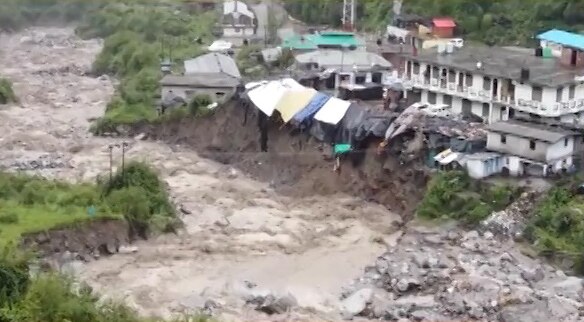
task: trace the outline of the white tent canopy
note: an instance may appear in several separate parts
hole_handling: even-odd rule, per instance
[[[305,88],[294,80],[290,78],[286,78],[281,80],[268,82],[255,87],[248,92],[249,99],[263,112],[267,115],[271,116],[280,100],[287,91],[292,90],[301,90]],[[247,87],[252,84],[247,84],[246,87]],[[253,84],[257,86],[257,83]]]

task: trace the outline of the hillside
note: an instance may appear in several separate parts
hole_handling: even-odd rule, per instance
[[[551,28],[562,28],[574,31],[584,30],[584,1],[576,0],[453,0],[446,1],[429,0],[404,0],[403,11],[428,16],[453,16],[459,24],[460,30],[466,38],[494,45],[504,44],[508,45],[517,44],[527,44],[537,32]],[[339,26],[341,22],[342,8],[342,0],[320,0],[316,6],[313,0],[286,0],[286,7],[293,16],[310,24],[326,24],[334,26]],[[358,7],[359,27],[371,31],[381,31],[391,18],[392,1],[382,0],[360,0]]]

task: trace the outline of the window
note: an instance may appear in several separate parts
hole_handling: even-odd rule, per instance
[[[468,87],[472,87],[473,85],[473,75],[469,74],[465,74],[466,82],[466,86]]]
[[[428,95],[428,103],[432,104],[436,104],[437,97],[436,93],[432,92],[429,92]]]
[[[217,92],[215,93],[216,97],[220,98],[225,96],[225,93],[223,92]]]
[[[535,150],[536,148],[536,141],[532,140],[530,142],[530,148],[531,150]]]
[[[569,140],[568,138],[565,138],[564,142],[564,146],[567,147],[568,146]]]
[[[561,102],[562,100],[563,91],[563,87],[559,87],[558,89],[557,87],[556,96],[556,102]]]
[[[443,104],[451,106],[452,105],[452,101],[453,99],[451,95],[444,95],[443,98]]]
[[[482,116],[486,118],[487,117],[489,116],[489,104],[487,103],[483,103],[482,106]]]
[[[506,135],[501,135],[500,137],[500,141],[502,144],[506,144],[507,140],[506,139]]]
[[[543,91],[542,87],[534,86],[532,89],[532,99],[533,101],[537,101],[541,102],[542,100]]]
[[[575,97],[575,85],[570,85],[569,90],[569,100],[573,100]]]
[[[486,92],[487,91],[491,89],[491,78],[490,78],[486,76],[484,77],[483,78],[483,88]]]
[[[413,65],[413,74],[415,75],[419,75],[420,73],[420,64],[418,62],[414,62]]]
[[[439,69],[438,67],[432,67],[432,78],[437,79],[439,79],[440,74]]]

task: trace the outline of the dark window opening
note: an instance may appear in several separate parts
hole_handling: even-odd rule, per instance
[[[437,97],[436,93],[432,92],[429,92],[428,95],[428,103],[432,104],[436,104],[437,98]]]
[[[500,141],[502,144],[506,144],[507,140],[506,139],[506,135],[501,135],[500,137]]]
[[[536,148],[536,142],[533,140],[531,140],[530,143],[530,148],[531,150],[535,150]]]
[[[564,142],[564,146],[567,147],[568,146],[569,140],[568,138],[565,138]]]
[[[532,89],[532,99],[533,101],[537,101],[541,102],[542,101],[543,91],[542,87],[534,86]]]

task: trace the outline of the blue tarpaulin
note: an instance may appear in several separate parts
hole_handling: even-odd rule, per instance
[[[319,111],[330,98],[328,95],[318,92],[313,98],[308,105],[297,113],[293,118],[294,122],[299,124],[306,120],[306,119],[311,118]]]

